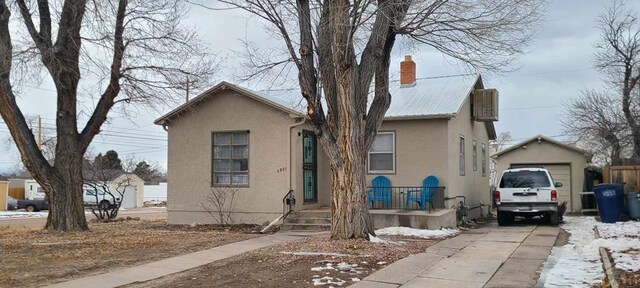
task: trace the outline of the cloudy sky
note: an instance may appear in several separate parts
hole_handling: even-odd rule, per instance
[[[580,89],[601,87],[603,82],[599,74],[593,67],[593,46],[600,36],[595,22],[598,15],[612,2],[608,0],[550,0],[544,22],[540,27],[539,35],[529,48],[529,52],[515,63],[519,70],[508,74],[500,75],[483,75],[485,86],[498,89],[500,93],[500,120],[495,124],[498,132],[510,131],[515,140],[521,140],[538,134],[542,134],[565,140],[559,120],[562,116],[562,104],[572,97],[578,97]],[[113,149],[121,153],[121,158],[132,157],[156,162],[166,168],[167,151],[166,134],[163,129],[152,124],[153,120],[172,108],[164,107],[159,109],[139,109],[129,110],[128,117],[124,117],[119,108],[112,111],[109,123],[95,139],[90,150],[95,154]],[[233,77],[241,68],[233,53],[241,48],[241,39],[251,39],[258,42],[265,40],[264,27],[240,11],[212,11],[197,7],[192,7],[186,24],[196,27],[199,33],[223,59],[217,81],[225,80],[236,82]],[[417,63],[418,77],[426,77],[458,74],[467,72],[466,68],[426,47],[410,49],[397,44],[393,54],[394,62],[391,71],[392,77],[398,77],[399,63],[405,54],[411,54]],[[40,84],[24,87],[19,103],[25,115],[41,115],[45,137],[54,135],[55,97],[53,85],[45,78]],[[0,119],[0,171],[11,169],[19,160],[19,155],[9,137],[8,130]],[[80,106],[89,107],[95,104],[90,97],[80,97]],[[640,1],[627,1],[627,8],[640,11]]]

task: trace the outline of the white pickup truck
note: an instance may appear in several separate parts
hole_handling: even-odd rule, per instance
[[[511,224],[516,216],[531,218],[535,216],[539,216],[554,226],[559,224],[562,216],[559,212],[558,205],[558,194],[556,188],[562,187],[562,183],[558,182],[554,182],[548,170],[541,168],[519,168],[505,170],[502,174],[498,188],[494,195],[497,208],[497,216],[499,225]]]
[[[91,185],[84,185],[83,188],[84,192],[83,195],[83,199],[85,206],[100,206],[100,208],[104,210],[108,209],[112,206],[120,202],[120,195],[117,193],[113,193],[112,192],[113,196],[106,192],[103,188],[99,187],[94,187]]]

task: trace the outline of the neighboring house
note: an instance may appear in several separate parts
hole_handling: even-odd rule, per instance
[[[124,191],[124,195],[121,208],[130,208],[143,207],[144,197],[144,181],[136,175],[120,170],[85,170],[83,173],[85,183],[106,183],[114,195],[118,195],[118,191]]]
[[[213,222],[210,216],[202,207],[212,190],[230,186],[238,190],[236,197],[235,221],[247,223],[268,223],[281,215],[283,210],[283,197],[292,189],[296,200],[295,210],[310,209],[330,206],[330,170],[323,150],[316,142],[312,124],[307,120],[300,92],[296,89],[261,91],[254,91],[226,82],[222,82],[158,119],[154,122],[168,130],[168,222],[174,224],[183,224]],[[497,91],[489,96],[491,117],[480,119],[472,114],[472,99],[487,96],[480,75],[461,75],[446,77],[415,79],[415,64],[408,56],[402,64],[402,81],[391,81],[392,100],[369,156],[367,178],[368,186],[376,175],[386,175],[394,186],[421,186],[423,179],[430,175],[437,175],[446,197],[452,197],[444,205],[448,208],[457,206],[463,195],[472,217],[480,215],[479,205],[490,203],[488,164],[488,142],[496,137],[493,121],[497,120]]]
[[[591,160],[592,156],[589,152],[542,135],[537,135],[496,153],[492,155],[496,162],[496,169],[498,181],[503,171],[510,168],[533,167],[541,167],[549,170],[552,177],[555,182],[560,182],[564,185],[557,189],[559,201],[567,201],[568,212],[577,212],[581,210],[581,201],[580,194],[584,189],[585,170],[587,165]]]
[[[8,196],[9,186],[9,179],[8,179],[4,176],[0,174],[0,211],[6,211],[7,209]]]

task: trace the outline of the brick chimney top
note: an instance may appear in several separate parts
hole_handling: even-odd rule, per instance
[[[401,87],[411,87],[415,85],[416,79],[416,64],[412,59],[411,55],[406,55],[404,60],[400,64],[400,81]]]

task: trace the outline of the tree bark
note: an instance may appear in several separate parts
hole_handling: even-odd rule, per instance
[[[364,157],[360,157],[351,161],[342,161],[342,165],[331,169],[332,183],[331,189],[332,199],[332,222],[331,239],[367,238],[374,234],[366,199],[365,182]]]
[[[84,231],[89,230],[85,216],[82,185],[83,187],[82,165],[83,159],[82,154],[74,153],[69,153],[66,160],[58,162],[56,169],[61,178],[49,182],[50,186],[44,186],[45,191],[49,198],[49,212],[45,229],[61,231]]]

